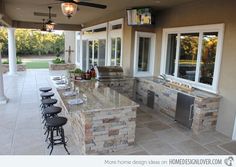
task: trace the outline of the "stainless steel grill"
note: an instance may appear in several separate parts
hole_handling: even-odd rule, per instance
[[[95,68],[96,74],[96,78],[98,81],[109,80],[120,80],[124,79],[123,71],[122,67],[114,66],[98,66],[96,67]]]
[[[95,67],[96,75],[96,79],[98,80],[97,85],[99,87],[109,87],[114,90],[132,99],[134,96],[134,78],[125,76],[124,75],[122,67],[114,66],[97,66],[99,67]]]

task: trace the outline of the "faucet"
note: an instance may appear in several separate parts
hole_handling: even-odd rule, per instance
[[[164,81],[164,85],[167,81],[168,82],[167,78],[165,74],[161,74],[161,76],[160,74],[158,78],[162,79]]]

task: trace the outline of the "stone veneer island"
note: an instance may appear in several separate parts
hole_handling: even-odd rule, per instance
[[[67,91],[58,89],[57,89],[62,106],[65,108],[65,116],[68,118],[68,122],[72,128],[74,141],[80,148],[82,154],[105,154],[127,148],[128,147],[134,145],[135,139],[136,117],[136,110],[139,105],[116,91],[104,86],[97,86],[98,82],[94,81],[75,82],[75,87],[79,87],[81,97],[84,93],[87,97],[87,101],[82,104],[78,105],[69,105],[68,102],[69,99],[73,99],[76,97],[64,97],[63,92]]]

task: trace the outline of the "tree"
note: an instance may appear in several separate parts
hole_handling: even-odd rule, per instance
[[[27,29],[16,29],[15,33],[16,39],[16,51],[18,56],[24,55],[36,55],[53,54],[57,55],[63,53],[64,51],[64,34],[46,33],[41,33],[43,32]],[[3,47],[2,51],[4,56],[8,56],[8,37],[7,30],[4,28],[0,28],[0,43],[2,43]]]

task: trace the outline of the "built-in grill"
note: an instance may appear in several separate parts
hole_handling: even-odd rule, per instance
[[[120,80],[124,79],[124,76],[122,67],[116,66],[97,66],[96,68],[95,66],[96,75],[96,79],[99,81],[105,81]]]
[[[98,82],[98,86],[104,87],[102,86],[109,87],[115,90],[120,93],[130,98],[133,98],[134,96],[134,78],[125,76],[124,75],[122,67],[114,66],[99,66],[95,67],[96,74],[96,78]]]

